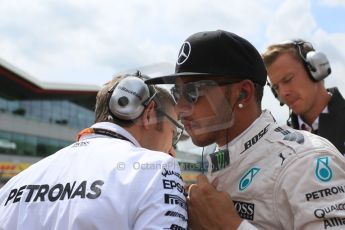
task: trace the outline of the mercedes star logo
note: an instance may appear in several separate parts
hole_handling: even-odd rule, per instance
[[[191,52],[191,46],[189,42],[185,41],[182,46],[179,53],[177,63],[177,65],[180,65],[184,63],[188,58]]]

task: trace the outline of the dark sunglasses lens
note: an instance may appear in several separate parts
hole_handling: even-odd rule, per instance
[[[196,103],[196,102],[198,98],[198,88],[193,84],[187,84],[184,89],[184,96],[189,103]]]
[[[177,102],[180,100],[182,93],[183,95],[183,97],[190,103],[196,103],[197,100],[199,96],[198,89],[198,87],[194,84],[188,84],[182,87],[175,87],[171,88],[171,93],[173,96],[176,102]]]
[[[178,102],[179,98],[180,100],[181,92],[180,94],[181,90],[178,88],[174,87],[172,88],[171,89],[171,93],[175,101]]]

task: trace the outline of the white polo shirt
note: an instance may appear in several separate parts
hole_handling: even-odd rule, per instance
[[[77,142],[38,162],[13,178],[0,190],[0,229],[102,229],[178,229],[182,230],[187,228],[187,209],[180,169],[176,160],[167,154],[142,148],[131,134],[113,123],[96,123],[92,128],[101,128],[110,130],[126,137],[129,141],[96,134],[85,135]]]

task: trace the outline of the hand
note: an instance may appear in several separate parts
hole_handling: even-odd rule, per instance
[[[192,184],[189,188],[187,201],[188,205],[188,212],[189,226],[192,230],[207,229],[226,229],[228,230],[233,229],[233,230],[237,229],[240,224],[242,220],[238,215],[231,198],[229,194],[225,192],[217,191],[204,175],[199,175],[197,178],[197,184]]]

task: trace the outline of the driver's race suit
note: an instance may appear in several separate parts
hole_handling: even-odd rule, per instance
[[[312,230],[319,229],[345,229],[345,158],[340,153],[328,140],[305,131],[295,130],[285,125],[281,126],[277,124],[269,111],[265,110],[244,132],[225,146],[230,151],[219,151],[208,156],[209,164],[208,177],[211,182],[218,178],[217,190],[228,192],[232,198],[237,211],[243,221],[238,229],[308,229]]]

